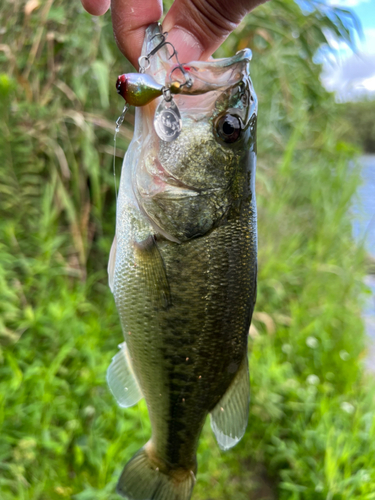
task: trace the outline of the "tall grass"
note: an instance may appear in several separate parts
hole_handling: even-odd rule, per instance
[[[116,75],[130,69],[115,47],[108,15],[98,20],[87,15],[78,4],[64,0],[50,0],[44,3],[3,1],[0,10],[0,149],[0,496],[2,500],[115,499],[114,486],[125,462],[149,438],[150,430],[144,402],[126,411],[119,409],[106,388],[105,371],[123,336],[106,280],[106,263],[114,228],[115,207],[112,168],[113,123],[122,108],[114,88]],[[276,0],[255,10],[218,52],[225,56],[249,44],[255,53],[251,71],[260,102],[258,135],[259,277],[258,301],[251,332],[251,359],[252,403],[248,431],[238,447],[221,454],[207,425],[201,438],[196,499],[370,500],[375,498],[374,402],[372,385],[363,376],[361,362],[366,352],[360,316],[363,253],[353,245],[348,209],[359,181],[355,170],[348,168],[356,150],[340,139],[344,130],[332,96],[321,88],[318,68],[311,59],[324,38],[324,27],[349,40],[356,22],[348,13],[313,2],[305,5],[305,13],[292,1]],[[117,154],[123,155],[131,136],[131,114],[123,127]]]

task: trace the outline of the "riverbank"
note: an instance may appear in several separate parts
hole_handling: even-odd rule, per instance
[[[375,275],[375,257],[371,256],[373,255],[368,254],[365,259],[365,262],[366,274],[373,275]]]

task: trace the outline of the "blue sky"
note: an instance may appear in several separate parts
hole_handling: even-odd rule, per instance
[[[353,9],[356,14],[360,19],[363,27],[368,29],[375,28],[375,0],[364,1],[357,0],[347,1],[346,3],[349,7]]]
[[[335,90],[339,100],[344,100],[353,99],[360,95],[371,93],[375,93],[375,0],[326,0],[331,4],[351,9],[357,16],[362,24],[364,39],[358,41],[358,53],[354,54],[350,48],[334,39],[330,40],[331,47],[336,50],[335,54],[326,55],[324,62],[324,71],[322,77],[323,82],[329,90]]]

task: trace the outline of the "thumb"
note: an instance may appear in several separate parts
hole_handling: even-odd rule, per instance
[[[168,41],[174,45],[178,53],[181,62],[188,62],[192,60],[207,59],[223,42],[238,25],[247,13],[265,0],[233,0],[229,2],[225,0],[175,0],[166,17],[162,29],[169,32]]]

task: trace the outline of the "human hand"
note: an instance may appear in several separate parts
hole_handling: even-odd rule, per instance
[[[175,0],[163,23],[163,31],[169,31],[168,39],[176,48],[181,62],[187,62],[192,60],[207,59],[223,42],[238,25],[247,13],[266,0],[213,0]],[[146,27],[150,24],[156,22],[161,18],[163,11],[162,0],[81,0],[85,9],[93,15],[103,15],[111,5],[112,22],[116,41],[120,49],[133,65],[138,69],[138,59],[140,55]]]

